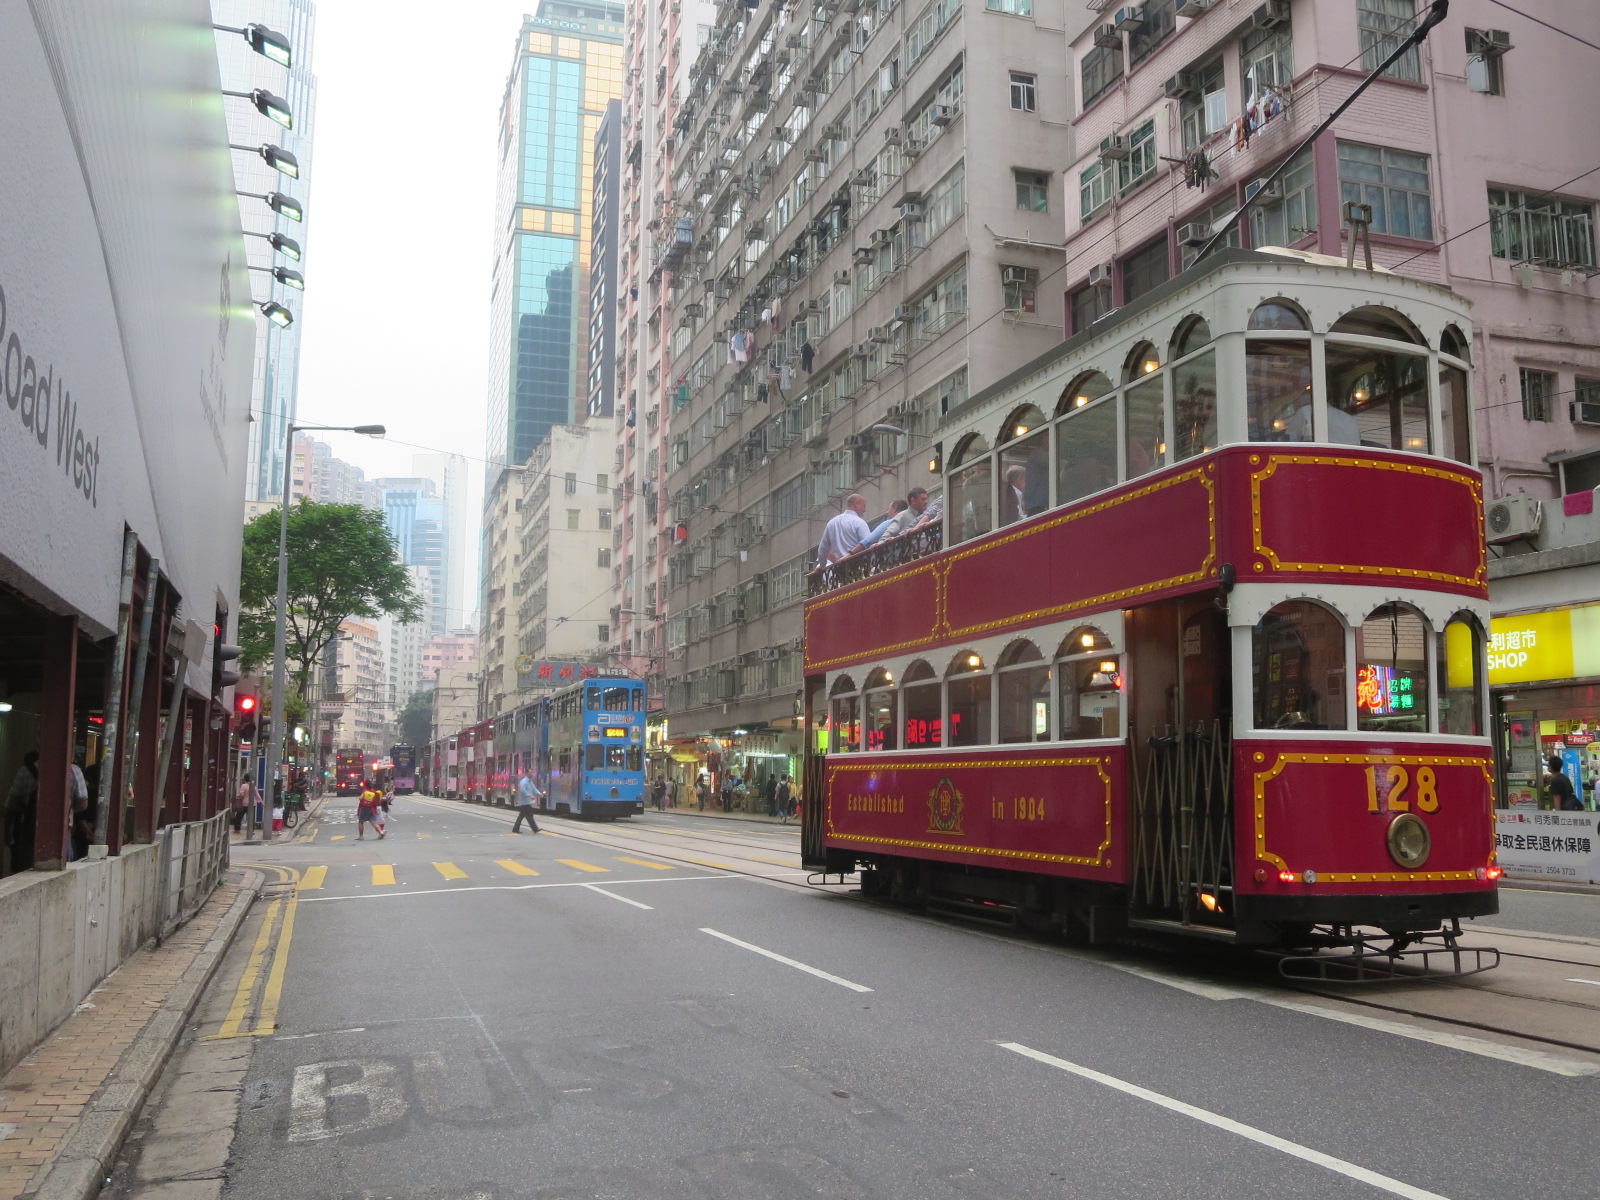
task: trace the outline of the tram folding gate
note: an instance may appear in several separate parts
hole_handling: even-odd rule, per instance
[[[1228,931],[1234,927],[1234,862],[1231,740],[1223,720],[1182,728],[1167,727],[1145,736],[1142,748],[1135,737],[1133,795],[1134,803],[1132,921],[1152,921]]]

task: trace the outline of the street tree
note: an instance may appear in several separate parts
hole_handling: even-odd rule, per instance
[[[422,606],[380,513],[352,504],[325,504],[303,499],[289,510],[287,538],[288,594],[285,666],[292,680],[292,693],[307,700],[313,667],[346,619],[391,615],[406,623],[422,618]],[[278,567],[279,513],[269,510],[252,519],[244,528],[241,575],[239,636],[247,669],[258,669],[272,660]]]
[[[418,747],[425,746],[429,742],[432,726],[432,692],[414,692],[396,718],[402,742]]]

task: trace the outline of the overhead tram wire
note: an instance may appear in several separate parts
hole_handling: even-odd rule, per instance
[[[1456,233],[1400,261],[1387,269],[1394,270],[1426,254],[1435,252],[1441,247],[1461,237],[1493,224],[1497,217],[1492,213],[1489,218]],[[1599,165],[1557,185],[1549,191],[1525,193],[1529,196],[1540,199],[1559,199],[1556,193],[1600,171]]]
[[[1567,37],[1593,49],[1600,50],[1600,46],[1566,29],[1541,19],[1521,10],[1502,0],[1489,0],[1493,4],[1563,36]]]
[[[1179,173],[1172,171],[1169,175],[1170,184],[1165,190],[1154,194],[1148,202],[1124,215],[1122,222],[1106,225],[1096,238],[1073,248],[1080,254],[1121,232],[1122,225],[1166,203],[1177,190],[1176,181]],[[1337,72],[1345,70],[1365,56],[1362,51],[1337,68],[1326,70],[1314,81],[1293,95],[1292,100],[1296,106],[1302,105],[1325,84],[1338,77]],[[968,329],[968,335],[986,325],[991,321],[1005,314],[1007,310],[1002,307]],[[1065,270],[1069,264],[1065,262],[1039,279],[1040,286]],[[1304,147],[1303,143],[1283,159],[1283,166],[1287,166]],[[1412,19],[1420,19],[1431,5],[1419,9]]]

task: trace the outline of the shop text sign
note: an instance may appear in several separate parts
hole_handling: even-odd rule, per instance
[[[1496,810],[1496,846],[1499,863],[1510,877],[1561,879],[1574,882],[1600,882],[1600,814],[1592,812],[1534,811],[1519,808]]]
[[[1488,650],[1488,673],[1491,687],[1545,680],[1563,680],[1600,673],[1600,605],[1492,618]]]

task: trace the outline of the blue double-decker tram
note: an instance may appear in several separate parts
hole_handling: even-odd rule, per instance
[[[643,812],[646,686],[643,680],[611,677],[587,680],[539,701],[539,782],[546,792],[545,808],[550,811],[593,819],[611,819]]]

